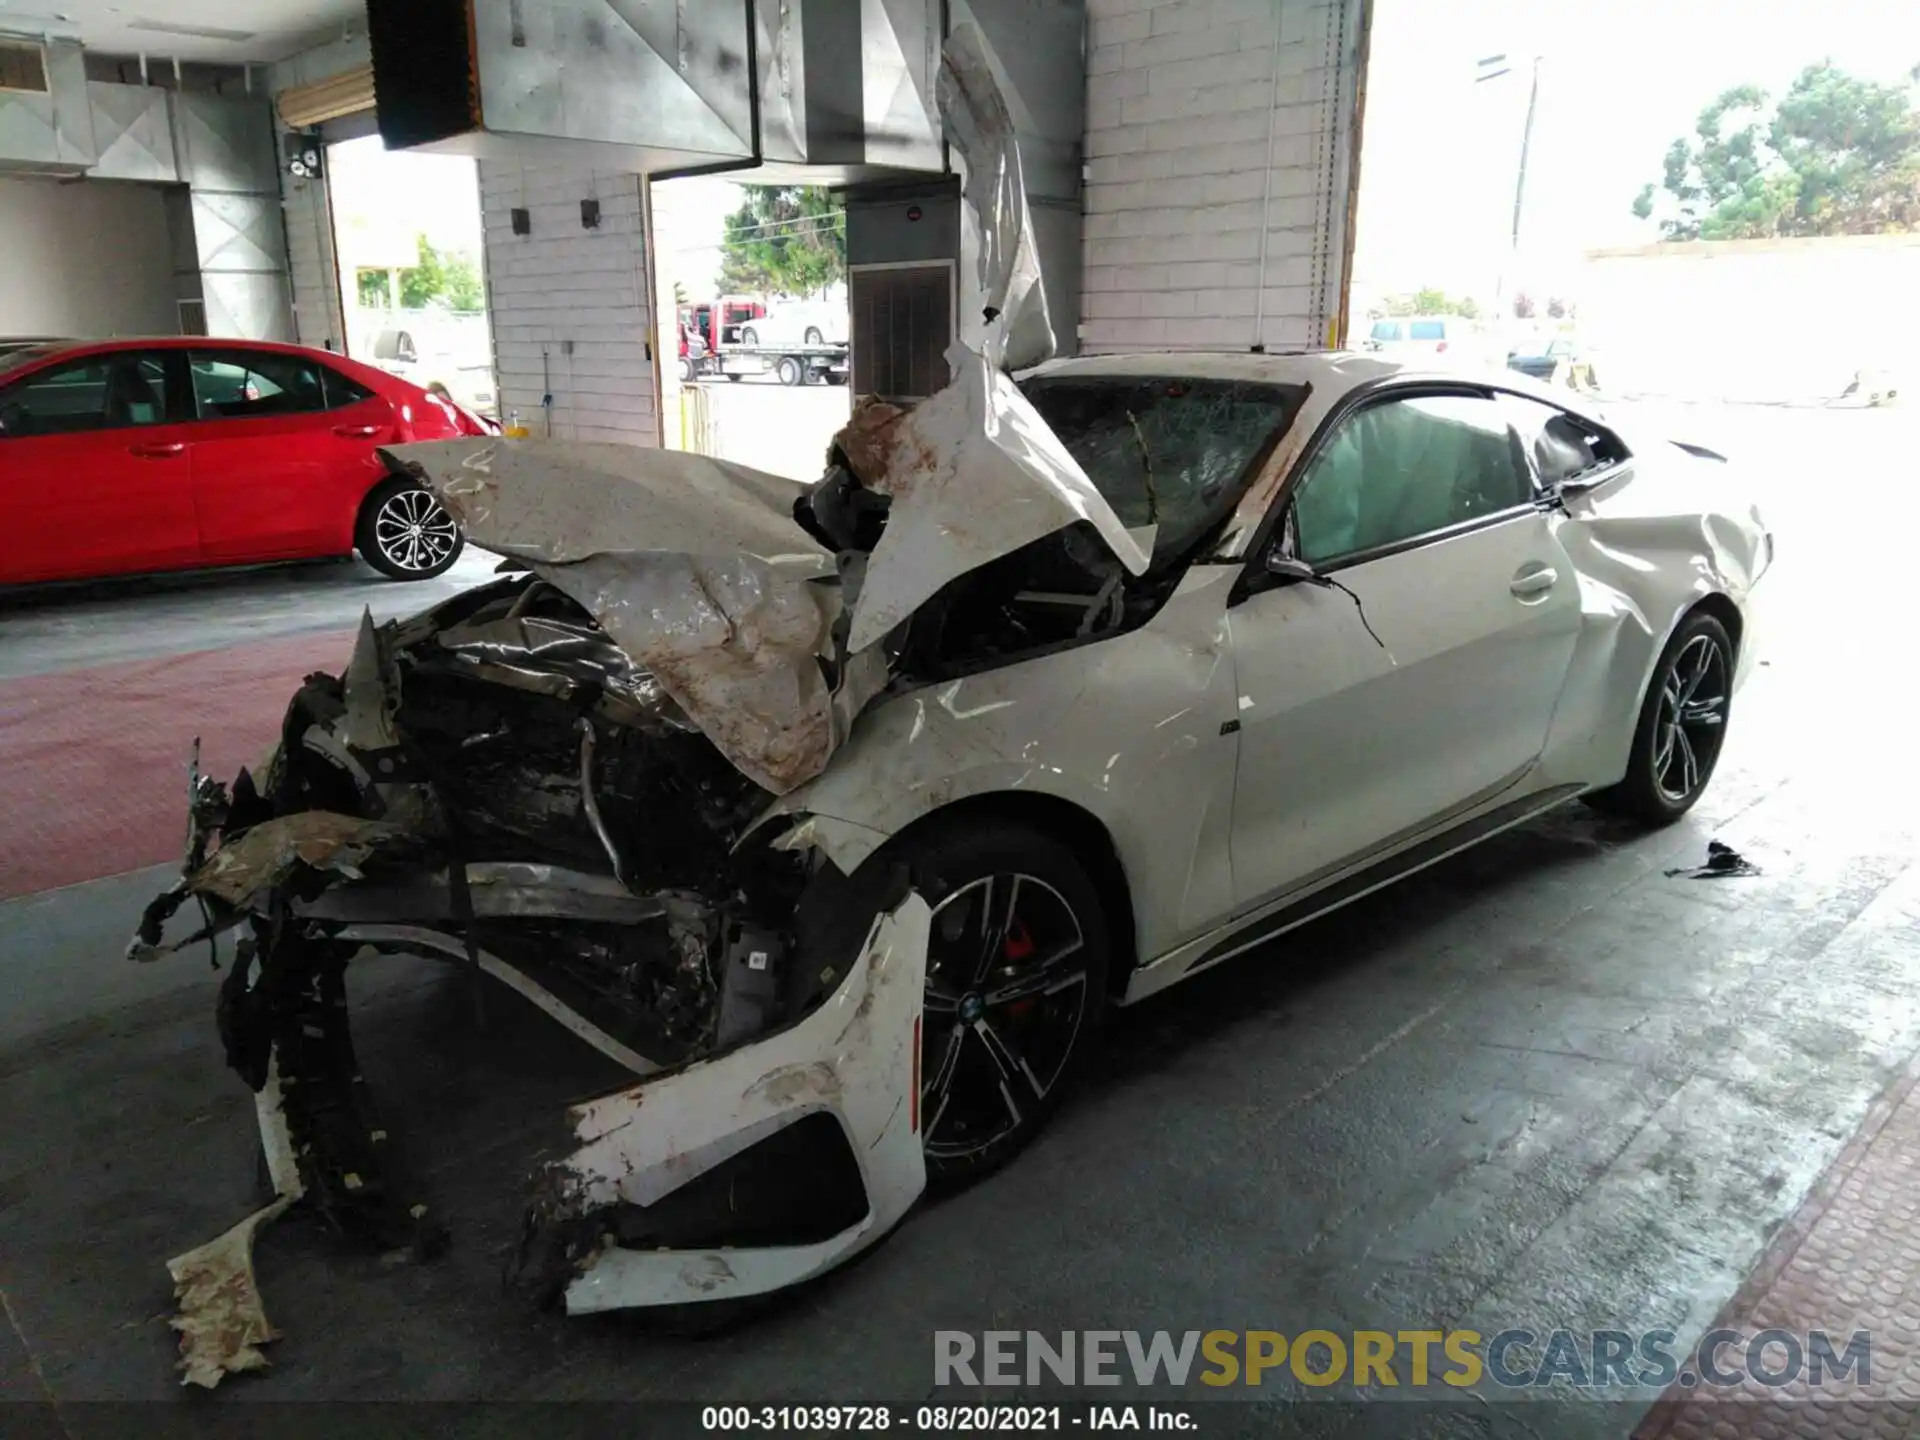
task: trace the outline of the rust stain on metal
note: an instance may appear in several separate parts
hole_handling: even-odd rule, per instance
[[[306,811],[261,822],[215,853],[187,882],[187,889],[239,906],[260,889],[283,880],[300,862],[317,869],[353,868],[401,831],[392,825],[327,811]]]
[[[908,412],[903,408],[869,396],[861,398],[848,422],[835,436],[833,442],[843,455],[852,474],[864,484],[877,488],[893,464],[893,453],[898,424]]]

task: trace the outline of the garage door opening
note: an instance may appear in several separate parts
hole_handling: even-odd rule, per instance
[[[656,306],[667,446],[709,454],[796,479],[817,480],[827,444],[849,415],[850,333],[845,207],[839,195],[821,186],[747,185],[715,177],[683,177],[650,184]]]
[[[348,355],[427,387],[443,389],[454,401],[480,414],[498,416],[483,265],[481,210],[476,161],[466,157],[386,150],[377,135],[332,143],[326,150]]]

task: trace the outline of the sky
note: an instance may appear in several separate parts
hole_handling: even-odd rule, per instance
[[[480,255],[482,235],[476,161],[462,156],[385,150],[378,135],[330,145],[326,160],[344,270],[413,264],[417,256],[417,236],[424,234],[435,249]]]
[[[1920,58],[1920,0],[1825,0],[1768,5],[1754,0],[1376,0],[1366,104],[1355,262],[1355,289],[1371,295],[1432,286],[1490,297],[1509,234],[1532,56],[1540,56],[1540,95],[1529,158],[1520,259],[1511,288],[1573,287],[1580,253],[1588,248],[1653,242],[1658,227],[1632,217],[1629,206],[1642,184],[1660,181],[1663,152],[1675,137],[1691,133],[1696,114],[1725,88],[1751,82],[1778,96],[1804,66],[1827,58],[1855,74],[1885,82],[1903,80]],[[1505,52],[1513,73],[1476,85],[1476,61]]]

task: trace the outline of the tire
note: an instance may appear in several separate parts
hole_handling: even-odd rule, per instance
[[[1706,612],[1695,612],[1681,624],[1656,665],[1635,730],[1626,777],[1615,785],[1584,797],[1595,808],[1629,818],[1651,827],[1670,825],[1690,810],[1710,782],[1723,746],[1731,702],[1731,685],[1738,656],[1722,622]],[[1676,697],[1683,713],[1699,717],[1675,725],[1671,718]]]
[[[691,359],[682,357],[679,362],[680,377],[683,383],[690,383],[694,381],[696,373],[695,368]]]
[[[934,911],[922,1035],[921,1121],[930,1189],[951,1190],[999,1169],[1035,1137],[1069,1091],[1098,1035],[1104,1011],[1111,945],[1109,923],[1098,891],[1068,845],[1039,830],[978,817],[910,832],[872,858],[885,869],[905,863],[913,883]],[[982,947],[991,925],[1000,937]]]
[[[817,327],[808,327],[804,333],[803,340],[806,345],[819,345],[824,343],[823,334]]]
[[[464,537],[452,519],[428,490],[409,479],[393,476],[373,487],[363,502],[355,530],[355,545],[364,560],[388,578],[403,581],[426,580],[442,574],[454,564],[464,547]]]
[[[758,346],[759,340],[756,329],[749,327],[744,327],[740,333],[741,337],[740,342],[743,346],[752,347]]]
[[[802,383],[804,376],[804,368],[799,360],[791,356],[782,356],[776,364],[775,373],[782,386],[796,386]]]
[[[732,372],[725,372],[727,380],[732,383],[738,383],[744,378],[740,373]]]

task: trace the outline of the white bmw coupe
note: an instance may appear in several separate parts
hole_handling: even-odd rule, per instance
[[[1774,542],[1721,456],[1632,429],[1512,373],[1425,373],[1359,354],[1170,354],[1055,360],[1023,217],[994,209],[1022,188],[988,73],[963,30],[950,40],[941,106],[968,155],[969,198],[998,242],[982,254],[987,341],[950,350],[951,383],[913,408],[863,401],[808,486],[690,453],[486,437],[383,451],[512,572],[408,620],[364,628],[342,674],[309,676],[260,772],[195,783],[186,871],[144,916],[131,955],[157,958],[167,918],[190,900],[245,937],[222,985],[218,1024],[229,1061],[255,1093],[265,1166],[278,1197],[251,1225],[300,1202],[385,1250],[432,1210],[386,1162],[387,1136],[353,1055],[343,974],[386,951],[439,955],[509,989],[628,1074],[626,1084],[571,1108],[528,1182],[520,1276],[569,1310],[698,1306],[767,1295],[832,1269],[891,1229],[930,1185],[984,1174],[1032,1139],[1065,1094],[1109,1006],[1130,1004],[1574,797],[1656,826],[1683,816],[1710,783],[1756,643],[1754,599]],[[201,1339],[226,1332],[194,1307],[248,1279],[245,1226],[178,1261],[190,1379],[258,1363]]]

